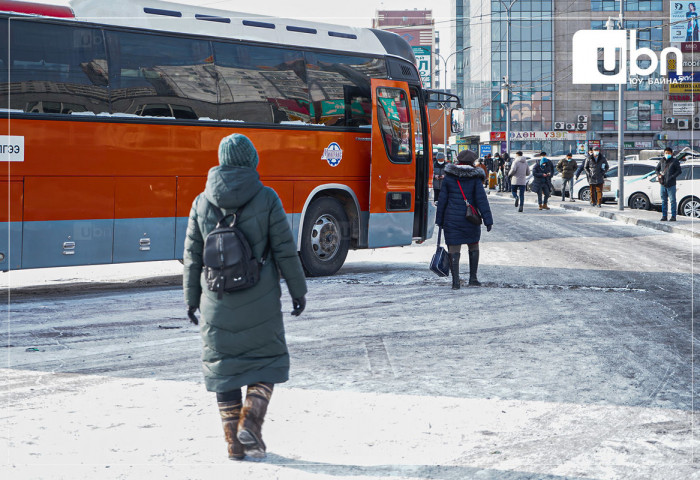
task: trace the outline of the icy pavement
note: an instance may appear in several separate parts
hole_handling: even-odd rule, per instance
[[[690,427],[690,412],[669,410],[494,399],[478,399],[324,391],[282,387],[274,394],[264,429],[271,453],[264,463],[227,461],[218,414],[211,396],[199,384],[148,379],[120,379],[92,376],[80,379],[62,375],[52,380],[56,387],[53,393],[27,397],[23,404],[10,406],[6,432],[10,433],[11,465],[2,467],[5,479],[162,479],[248,478],[265,479],[440,479],[460,480],[472,478],[524,479],[593,478],[688,478],[692,470],[684,453]],[[46,382],[45,374],[3,371],[11,383]]]
[[[0,479],[203,479],[220,478],[281,479],[658,479],[700,478],[697,405],[693,318],[697,240],[558,209],[517,215],[508,199],[491,199],[497,223],[491,234],[483,233],[480,278],[485,287],[450,291],[449,280],[436,277],[426,269],[436,241],[412,247],[352,252],[345,267],[335,277],[310,279],[307,309],[299,319],[285,318],[292,365],[289,382],[275,388],[264,430],[270,456],[262,463],[228,461],[214,395],[204,390],[199,366],[200,342],[196,328],[185,321],[178,262],[12,272],[11,283],[19,292],[11,297],[0,336],[8,358],[0,372]],[[160,277],[162,286],[132,288],[143,277]],[[99,282],[124,284],[97,293],[84,287]],[[285,293],[284,312],[292,310]]]

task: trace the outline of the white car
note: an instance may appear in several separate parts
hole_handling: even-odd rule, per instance
[[[681,165],[681,173],[677,179],[676,193],[677,209],[679,214],[700,219],[700,161],[688,161]],[[661,198],[659,184],[654,171],[640,179],[625,181],[625,187],[624,204],[631,208],[648,210],[655,206],[661,206]]]
[[[625,183],[630,182],[643,177],[654,171],[658,161],[642,160],[640,161],[633,161],[625,162],[624,167],[624,171]],[[609,162],[611,167],[606,174],[603,186],[603,201],[609,200],[611,201],[617,199],[618,175],[618,169],[617,162]],[[588,181],[584,173],[574,185],[574,196],[585,201],[590,201],[590,190]]]

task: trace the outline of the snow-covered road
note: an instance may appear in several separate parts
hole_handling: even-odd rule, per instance
[[[105,281],[178,273],[178,264],[96,267],[84,269],[13,273],[13,286],[41,285],[43,290],[11,296],[0,339],[7,354],[2,372],[0,450],[7,450],[0,463],[0,478],[75,479],[149,478],[366,479],[493,479],[626,478],[682,479],[700,477],[697,388],[700,376],[694,366],[695,271],[699,241],[562,210],[515,212],[509,199],[491,197],[497,225],[482,237],[481,287],[450,291],[448,279],[437,278],[426,269],[435,244],[352,253],[338,276],[309,280],[308,308],[300,318],[287,317],[287,336],[292,358],[291,380],[275,389],[264,431],[270,457],[262,463],[228,461],[214,398],[203,389],[199,361],[200,343],[196,328],[185,321],[181,290],[165,281],[161,286],[84,291],[66,284],[82,280]]]

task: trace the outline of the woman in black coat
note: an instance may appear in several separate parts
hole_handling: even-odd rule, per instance
[[[437,207],[436,224],[444,229],[446,242],[451,263],[452,283],[452,289],[460,289],[459,270],[460,253],[462,244],[468,244],[469,265],[470,269],[469,285],[478,286],[477,273],[479,258],[479,243],[481,231],[481,226],[469,222],[466,218],[466,205],[462,192],[466,198],[480,213],[487,231],[491,231],[493,220],[487,196],[483,186],[485,175],[483,169],[474,166],[477,155],[469,150],[464,150],[458,154],[456,165],[447,165]]]

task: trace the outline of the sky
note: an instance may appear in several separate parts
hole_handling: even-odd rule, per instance
[[[451,19],[450,10],[450,0],[290,0],[263,0],[248,2],[244,2],[233,0],[168,0],[177,3],[242,12],[316,21],[358,27],[371,27],[373,19],[377,10],[432,9],[437,31],[443,40],[442,49],[442,56],[447,57],[451,52],[444,51],[449,45]],[[70,4],[70,0],[34,0],[38,3],[66,6]],[[149,0],[143,0],[145,6]]]

